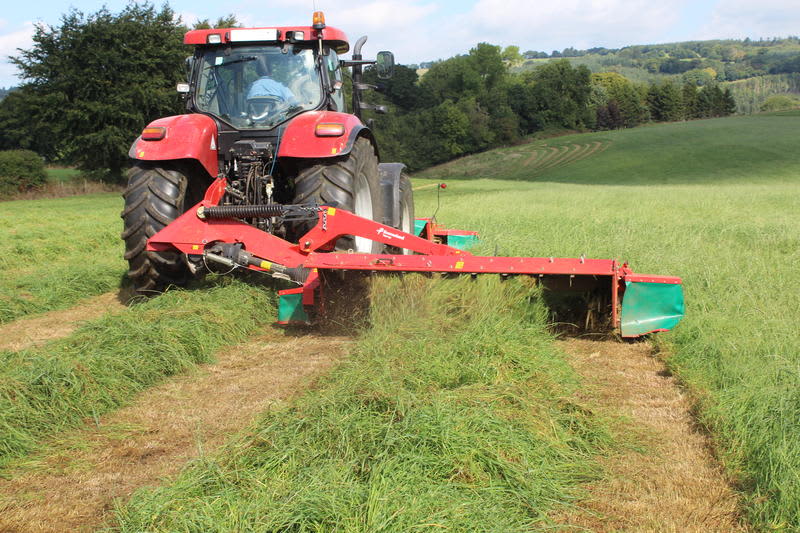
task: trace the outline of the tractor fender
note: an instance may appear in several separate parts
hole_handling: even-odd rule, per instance
[[[383,205],[384,219],[383,223],[399,229],[401,216],[400,209],[401,197],[402,193],[400,187],[401,175],[406,167],[403,163],[381,163],[378,165],[380,178],[381,194]]]
[[[219,174],[217,135],[217,126],[214,120],[206,115],[200,114],[186,114],[161,118],[150,123],[147,127],[165,127],[166,131],[164,138],[157,140],[143,140],[140,135],[132,145],[129,152],[129,158],[145,161],[156,161],[190,159],[197,160],[213,179]]]
[[[359,136],[366,135],[375,147],[371,131],[354,115],[330,111],[312,111],[297,116],[286,125],[280,137],[280,145],[278,149],[278,157],[307,158],[320,158],[335,157],[348,154]],[[315,132],[318,124],[340,124],[344,126],[344,133],[339,136],[320,136]]]

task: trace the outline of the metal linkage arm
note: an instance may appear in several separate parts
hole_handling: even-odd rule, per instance
[[[368,239],[399,248],[426,255],[448,256],[455,255],[469,256],[469,253],[449,246],[433,242],[356,215],[345,210],[323,206],[319,214],[319,220],[315,227],[299,239],[299,247],[301,252],[308,253],[324,249],[341,237],[347,235],[351,235]]]

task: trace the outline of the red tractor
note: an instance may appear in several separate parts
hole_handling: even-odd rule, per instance
[[[600,323],[630,338],[670,329],[681,320],[685,307],[679,277],[635,274],[625,262],[581,258],[475,256],[464,249],[478,237],[474,232],[444,228],[432,219],[415,219],[411,187],[400,163],[379,164],[374,135],[359,117],[363,109],[383,110],[361,102],[361,92],[372,87],[362,82],[362,66],[375,63],[378,77],[390,77],[395,62],[390,52],[380,52],[376,61],[361,59],[364,36],[357,41],[351,61],[339,59],[350,48],[343,32],[326,26],[319,11],[311,27],[194,30],[186,34],[185,43],[195,45],[195,54],[187,61],[189,81],[178,88],[187,94],[187,114],[156,120],[146,127],[129,152],[135,162],[125,194],[124,229],[129,275],[139,293],[155,293],[170,285],[181,285],[213,264],[229,273],[239,269],[261,272],[300,286],[279,291],[278,323],[308,323],[324,312],[323,295],[333,272],[413,272],[473,275],[529,276],[552,292],[580,293],[586,325]],[[352,68],[353,115],[345,112],[342,68]]]
[[[203,198],[208,187],[219,177],[227,180],[221,204],[228,206],[301,205],[332,205],[410,233],[415,222],[411,187],[401,164],[380,164],[378,148],[372,131],[361,119],[362,109],[384,109],[361,102],[361,92],[372,87],[362,82],[362,66],[375,64],[379,78],[391,77],[395,60],[390,52],[379,52],[376,60],[362,60],[361,49],[367,37],[357,40],[351,60],[340,58],[350,48],[344,32],[326,25],[321,12],[316,12],[311,26],[246,29],[235,28],[188,31],[183,43],[196,46],[192,57],[187,59],[188,83],[177,86],[186,96],[187,114],[162,118],[147,125],[128,153],[134,162],[125,194],[124,223],[125,257],[130,264],[129,276],[140,293],[155,293],[170,285],[184,285],[202,266],[197,258],[175,251],[147,252],[147,240]],[[314,224],[291,217],[253,217],[242,217],[259,229],[294,242]],[[383,244],[360,237],[344,237],[337,242],[334,249],[373,253],[383,250]],[[344,67],[352,68],[352,115],[346,112],[342,72]]]

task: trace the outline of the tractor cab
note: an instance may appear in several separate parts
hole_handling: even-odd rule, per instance
[[[189,31],[183,42],[195,45],[195,53],[187,62],[189,83],[182,89],[188,93],[187,110],[210,115],[235,130],[270,130],[304,112],[318,110],[345,112],[342,77],[343,62],[338,56],[350,50],[345,34],[336,28],[326,27],[315,22],[315,26],[241,29],[233,28]]]
[[[317,109],[344,111],[344,102],[338,56],[333,49],[324,50],[321,56],[313,43],[249,43],[235,46],[202,47],[198,50],[193,77],[192,105],[196,111],[212,115],[237,129],[271,129],[301,113]]]

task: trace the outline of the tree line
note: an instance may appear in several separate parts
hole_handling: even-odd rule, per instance
[[[764,75],[800,72],[800,37],[790,36],[786,38],[762,39],[692,41],[651,45],[636,45],[617,49],[595,48],[580,50],[570,47],[561,51],[545,52],[527,51],[520,55],[523,60],[535,60],[559,58],[572,58],[591,67],[593,72],[626,69],[637,69],[650,78],[677,76],[694,76],[699,83],[732,81]],[[529,61],[527,65],[536,65],[538,61]]]
[[[130,144],[146,124],[158,117],[182,113],[184,101],[176,91],[176,84],[185,79],[185,58],[191,53],[183,43],[183,34],[189,30],[166,3],[159,10],[147,2],[130,2],[120,13],[112,13],[105,7],[89,16],[75,9],[62,16],[58,26],[37,25],[33,38],[33,47],[11,58],[26,83],[5,93],[0,105],[0,150],[27,149],[37,153],[48,161],[78,166],[87,176],[102,180],[120,181],[127,164]],[[194,29],[239,26],[235,16],[229,15],[212,22],[203,19],[192,25]]]
[[[716,84],[701,86],[692,83],[676,84],[670,81],[647,84],[634,83],[618,73],[591,73],[587,67],[562,60],[543,63],[534,69],[516,73],[509,70],[503,48],[482,42],[465,55],[437,62],[420,79],[415,69],[399,66],[393,79],[382,82],[368,72],[369,81],[381,86],[379,94],[372,96],[374,102],[390,105],[393,113],[374,117],[381,146],[389,159],[404,161],[414,171],[459,156],[521,141],[525,136],[552,129],[585,130],[602,130],[632,127],[651,121],[673,121],[726,116],[735,112],[735,102],[731,91]]]
[[[518,47],[502,48],[481,42],[467,54],[436,62],[421,78],[414,68],[399,66],[393,79],[379,83],[370,70],[366,80],[381,85],[381,90],[370,95],[373,102],[389,104],[392,114],[373,117],[384,158],[405,162],[415,170],[462,155],[518,141],[531,134],[550,129],[586,130],[631,127],[652,120],[679,120],[726,115],[734,111],[731,93],[714,84],[637,84],[617,73],[591,73],[587,66],[573,66],[567,59],[545,62],[532,69],[515,72],[514,66],[521,58]],[[187,29],[167,4],[158,9],[148,2],[132,3],[116,14],[105,8],[88,15],[73,9],[55,27],[37,26],[31,47],[12,59],[25,82],[0,101],[0,149],[31,149],[50,162],[73,164],[101,179],[119,179],[128,163],[127,152],[132,140],[151,119],[182,112],[183,103],[174,86],[185,78],[184,59],[190,52],[181,40]],[[237,26],[235,17],[229,16],[216,21],[215,27]],[[193,27],[211,27],[210,21],[202,21]]]

